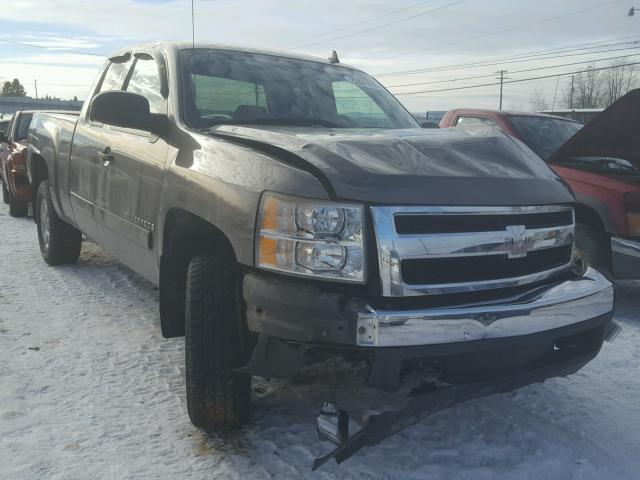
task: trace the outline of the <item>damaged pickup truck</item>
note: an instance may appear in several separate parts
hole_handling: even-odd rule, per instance
[[[411,400],[404,409],[367,417],[359,431],[350,436],[348,416],[329,398],[316,422],[320,433],[340,445],[328,457],[339,461],[437,410],[465,400],[575,372],[597,355],[605,339],[614,336],[612,285],[596,271],[574,262],[574,197],[566,185],[526,146],[497,131],[421,130],[403,106],[375,80],[359,70],[341,65],[336,56],[326,60],[202,44],[145,44],[112,55],[90,91],[79,118],[60,114],[35,114],[29,136],[28,171],[37,196],[34,208],[42,257],[50,266],[78,261],[83,234],[117,256],[125,264],[159,286],[161,327],[164,337],[186,336],[186,376],[188,412],[194,425],[208,431],[235,427],[248,418],[252,375],[271,377],[294,375],[308,360],[336,356],[360,359],[368,365],[367,385],[393,393],[410,386]]]

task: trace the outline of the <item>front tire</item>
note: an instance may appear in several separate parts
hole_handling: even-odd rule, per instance
[[[610,255],[606,243],[606,238],[604,234],[595,228],[587,224],[581,223],[576,223],[576,249],[579,260],[587,267],[592,267],[608,275],[611,269],[610,262]]]
[[[185,359],[187,402],[189,417],[195,426],[209,432],[225,430],[239,426],[248,417],[251,393],[251,376],[237,373],[235,369],[245,365],[241,336],[243,325],[241,310],[238,306],[237,271],[234,256],[225,250],[215,255],[194,256],[188,267],[186,288],[185,329]]]
[[[82,239],[82,233],[60,219],[54,209],[50,192],[49,182],[45,180],[39,184],[34,211],[36,219],[38,237],[42,256],[46,263],[52,266],[76,263],[80,254]]]

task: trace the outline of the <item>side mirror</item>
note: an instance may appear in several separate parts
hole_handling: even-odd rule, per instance
[[[158,135],[162,133],[166,125],[167,117],[161,114],[151,114],[148,100],[141,95],[124,91],[113,90],[99,93],[91,101],[89,108],[89,114],[90,120],[109,125],[145,131]]]

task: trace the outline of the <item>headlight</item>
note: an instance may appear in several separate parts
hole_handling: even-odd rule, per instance
[[[263,197],[260,205],[256,254],[256,264],[261,268],[312,277],[362,283],[365,279],[363,252],[363,210],[361,205],[346,204],[266,193]]]

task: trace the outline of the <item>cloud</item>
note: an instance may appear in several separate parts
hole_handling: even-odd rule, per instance
[[[417,0],[324,0],[320,2],[293,0],[195,0],[196,14],[195,29],[196,39],[249,46],[293,48],[325,39],[329,41],[293,51],[327,58],[334,48],[342,60],[372,73],[380,73],[476,60],[631,35],[638,32],[638,20],[626,17],[628,7],[624,1],[587,12],[494,35],[494,32],[604,3],[608,0],[472,0],[408,21],[335,40],[331,38],[358,32],[448,4],[452,0],[434,0],[421,6]],[[98,1],[76,0],[3,0],[0,19],[18,25],[30,25],[33,37],[28,42],[51,48],[103,53],[143,41],[186,39],[191,37],[191,0],[145,1],[123,0]],[[423,109],[432,105],[468,101],[470,106],[494,105],[495,88],[482,89],[402,98],[411,109]],[[427,81],[490,73],[500,67],[494,66],[489,68],[412,76],[408,80]],[[549,96],[553,95],[555,83],[541,82]],[[364,22],[372,18],[386,15],[379,20],[343,29],[347,26]],[[332,35],[321,35],[336,28],[342,31]],[[389,13],[407,7],[416,7],[397,14]],[[520,84],[520,88],[535,88],[534,84]],[[0,54],[2,71],[8,68]],[[61,62],[71,65],[73,60],[61,58]],[[55,62],[54,57],[41,60]]]

